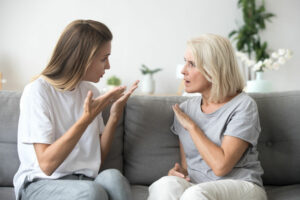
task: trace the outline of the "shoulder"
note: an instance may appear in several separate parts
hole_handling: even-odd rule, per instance
[[[41,97],[41,98],[47,95],[49,92],[51,86],[45,80],[41,78],[39,78],[26,85],[23,91],[22,97],[23,96],[33,99],[34,98]]]
[[[247,94],[243,92],[241,93],[237,96],[236,95],[237,100],[235,102],[236,105],[242,108],[250,108],[257,109],[257,105],[254,99]]]

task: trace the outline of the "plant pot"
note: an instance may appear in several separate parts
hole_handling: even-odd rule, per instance
[[[264,72],[256,72],[256,78],[255,80],[247,81],[247,85],[246,92],[253,93],[265,93],[270,92],[272,91],[272,87],[271,82],[263,79]]]
[[[153,94],[155,90],[155,82],[151,74],[146,74],[145,76],[144,74],[141,84],[141,91],[144,93],[149,94]]]

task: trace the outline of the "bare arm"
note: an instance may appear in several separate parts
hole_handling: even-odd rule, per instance
[[[110,115],[105,128],[103,132],[100,137],[101,155],[101,164],[104,161],[110,149],[114,136],[115,131],[117,124],[117,123],[123,112],[125,104],[130,96],[138,86],[139,81],[136,81],[132,86],[130,90],[117,100],[114,102],[111,108]]]
[[[215,144],[207,138],[203,132],[185,113],[181,111],[177,103],[173,108],[178,120],[181,124],[190,134],[200,154],[205,161],[212,169],[216,176],[224,176],[229,173],[236,164],[240,159],[250,144],[238,138],[230,136],[224,136],[221,146]]]
[[[52,144],[46,144],[36,143],[35,142],[34,147],[40,167],[43,172],[47,175],[50,176],[60,165],[70,153],[73,149],[79,140],[88,125],[88,123],[84,122],[81,120],[79,120],[60,138],[57,140]]]
[[[40,168],[45,174],[49,176],[57,169],[70,153],[78,142],[84,132],[88,126],[99,113],[108,105],[110,100],[113,98],[119,97],[124,91],[126,87],[120,87],[106,94],[95,99],[92,98],[93,95],[92,92],[89,92],[85,100],[84,107],[84,111],[81,117],[63,136],[58,139],[52,144],[47,144],[35,143],[34,147],[39,164]]]

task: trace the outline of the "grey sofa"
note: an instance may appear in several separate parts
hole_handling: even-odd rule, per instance
[[[129,100],[126,106],[124,114],[117,128],[115,137],[111,152],[102,167],[102,170],[106,168],[116,168],[122,171],[129,180],[132,185],[134,200],[145,200],[147,197],[147,186],[162,176],[166,175],[168,171],[175,163],[179,161],[179,153],[178,140],[176,136],[170,132],[169,128],[173,121],[173,113],[171,109],[171,105],[183,101],[189,97],[175,97],[133,96]],[[263,179],[265,187],[267,191],[269,200],[291,200],[300,199],[300,91],[294,91],[292,92],[287,92],[263,94],[249,94],[256,100],[259,111],[262,130],[258,146],[260,159],[265,172]],[[19,112],[19,101],[21,93],[19,92],[0,91],[0,200],[8,200],[15,199],[12,184],[13,177],[19,165],[17,150],[17,127]],[[106,121],[109,112],[106,110],[102,113]]]

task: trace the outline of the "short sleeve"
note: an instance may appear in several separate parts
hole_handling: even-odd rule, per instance
[[[44,143],[49,144],[53,143],[55,139],[53,130],[53,126],[50,117],[50,111],[49,107],[46,102],[46,98],[42,95],[47,93],[42,90],[41,86],[34,85],[30,85],[30,87],[24,89],[20,104],[20,112],[19,125],[18,129],[20,141],[24,143]]]
[[[242,104],[240,104],[232,116],[227,125],[225,130],[224,135],[227,135],[239,138],[249,143],[253,146],[256,146],[260,132],[261,128],[260,129],[259,117],[258,113],[257,106],[254,100],[250,99],[249,101],[245,102]]]

